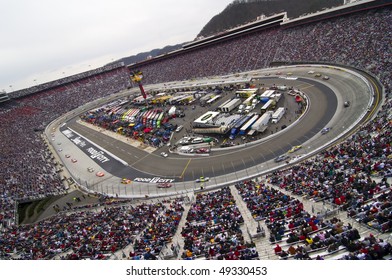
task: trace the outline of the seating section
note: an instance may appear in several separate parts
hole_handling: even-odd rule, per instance
[[[373,231],[383,234],[391,232],[392,214],[390,177],[392,173],[391,138],[391,47],[392,9],[388,6],[293,27],[268,29],[210,45],[147,64],[141,69],[145,75],[145,84],[219,75],[224,75],[267,67],[274,61],[305,61],[337,63],[367,70],[379,78],[384,87],[383,105],[376,117],[359,128],[349,139],[302,163],[268,175],[268,185],[251,181],[239,183],[236,187],[254,219],[265,224],[269,232],[269,242],[277,256],[284,259],[390,259],[391,247],[389,242],[369,234],[362,236],[355,227],[336,218],[329,219],[311,214],[303,208],[302,198],[315,202],[322,201],[348,213],[347,215]],[[0,105],[0,205],[0,259],[105,259],[131,245],[133,249],[129,257],[135,259],[157,259],[162,249],[171,242],[182,216],[183,209],[179,201],[168,207],[162,203],[143,203],[139,205],[96,205],[80,209],[60,209],[55,216],[33,225],[17,225],[15,212],[16,202],[64,194],[67,190],[58,174],[59,166],[40,135],[45,126],[61,115],[86,103],[130,87],[129,70],[121,65],[112,65],[10,94],[12,100]],[[243,230],[244,220],[229,188],[198,194],[187,215],[185,225],[179,229],[185,244],[182,259],[256,259],[260,257],[255,244],[246,240]]]
[[[185,243],[182,258],[187,259],[203,258],[208,259],[226,259],[230,260],[241,259],[253,259],[259,257],[254,244],[245,242],[240,225],[245,223],[228,186],[218,191],[198,194],[196,198],[196,202],[192,204],[190,209],[186,218],[187,221],[181,232],[183,238]]]

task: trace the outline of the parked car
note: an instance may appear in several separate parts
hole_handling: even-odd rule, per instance
[[[183,128],[183,125],[181,125],[176,128],[176,132],[180,132]]]
[[[161,152],[160,155],[165,158],[168,157],[168,154],[164,152]]]
[[[205,148],[200,148],[196,150],[196,153],[200,153],[198,154],[203,153],[209,153],[209,149]]]
[[[192,140],[191,141],[192,144],[197,144],[205,142],[203,140],[203,138],[198,137],[196,138],[195,138]]]

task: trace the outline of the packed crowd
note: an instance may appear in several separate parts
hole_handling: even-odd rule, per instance
[[[288,169],[275,172],[269,176],[269,181],[283,189],[290,191],[294,194],[305,196],[316,201],[323,200],[332,203],[345,210],[349,210],[351,216],[358,215],[358,220],[384,232],[392,231],[391,187],[386,177],[391,175],[392,161],[390,144],[391,140],[391,126],[389,113],[392,105],[392,101],[388,100],[384,105],[380,114],[373,120],[344,142],[301,164]]]
[[[106,258],[118,249],[124,247],[133,241],[135,236],[153,221],[154,217],[163,209],[161,204],[152,205],[143,204],[136,207],[123,206],[123,207],[104,208],[100,210],[92,211],[79,211],[71,213],[61,213],[53,217],[43,221],[33,226],[29,225],[21,226],[14,226],[3,233],[3,237],[0,244],[3,259],[50,259],[59,254],[63,259],[77,259],[86,258],[99,259]]]
[[[85,103],[113,93],[129,86],[128,71],[123,68],[101,74],[47,91],[22,98],[0,107],[0,137],[2,141],[0,153],[0,202],[2,206],[0,211],[0,224],[7,225],[15,218],[15,201],[34,199],[63,193],[66,191],[58,173],[60,169],[40,135],[46,125],[59,116]]]
[[[370,71],[380,78],[386,89],[386,93],[391,91],[391,65],[389,56],[391,52],[391,7],[379,9],[352,14],[318,22],[314,22],[294,27],[268,29],[221,42],[202,48],[147,64],[142,69],[145,76],[144,83],[157,83],[217,75],[224,75],[231,73],[268,67],[272,61],[311,61],[318,62],[323,61],[350,65]]]
[[[243,37],[195,50],[188,53],[179,54],[173,59],[161,60],[145,66],[143,66],[143,72],[145,79],[144,83],[158,83],[170,81],[178,81],[196,77],[204,77],[218,75],[223,75],[247,70],[258,69],[267,67],[274,55],[275,49],[279,39],[283,35],[276,29],[260,32],[258,33],[250,34]]]
[[[106,73],[116,69],[123,69],[125,65],[121,62],[117,62],[119,63],[114,63],[110,64],[91,70],[74,75],[65,77],[60,79],[45,83],[37,85],[32,87],[10,92],[9,95],[12,98],[18,98],[29,95],[49,90],[53,89],[57,87],[62,86],[66,84],[70,84],[90,77]]]
[[[392,65],[390,61],[392,8],[386,8],[368,11],[285,29],[272,29],[230,40],[152,63],[142,70],[148,83],[162,82],[238,72],[266,67],[273,61],[321,61],[341,63],[365,69],[379,77],[385,88],[386,101],[377,117],[344,142],[306,162],[270,175],[269,182],[281,188],[314,200],[325,200],[347,210],[349,215],[368,225],[385,232],[391,230],[391,188],[386,178],[392,172],[391,141],[391,113],[392,102],[390,98]],[[0,137],[2,141],[0,153],[0,225],[2,232],[0,240],[0,258],[41,259],[60,255],[66,259],[90,258],[95,259],[106,258],[115,251],[133,243],[134,251],[130,257],[152,259],[158,254],[162,244],[169,241],[181,215],[181,206],[167,209],[161,204],[111,208],[67,214],[61,212],[56,216],[32,226],[16,226],[12,221],[15,217],[15,201],[59,194],[65,191],[50,153],[39,135],[39,131],[55,118],[85,103],[110,94],[130,86],[128,69],[114,65],[102,68],[85,76],[75,76],[10,94],[13,98],[22,97],[5,106],[0,107]],[[278,238],[304,239],[300,247],[287,253],[298,258],[308,258],[311,245],[336,249],[345,242],[351,254],[342,258],[355,259],[377,259],[390,251],[390,244],[370,236],[360,241],[354,229],[343,225],[338,221],[324,222],[304,211],[299,201],[263,186],[244,185],[238,187],[255,218],[265,219],[275,243]],[[199,194],[188,215],[186,226],[181,230],[185,241],[185,252],[183,258],[190,259],[200,255],[208,259],[245,259],[258,258],[253,244],[245,243],[239,227],[243,220],[228,189],[223,189],[218,192]],[[304,228],[308,234],[285,235]],[[339,226],[340,230],[335,235],[330,232]],[[287,219],[288,224],[280,224]]]
[[[348,260],[379,260],[392,252],[392,248],[391,244],[382,239],[378,239],[374,237],[371,233],[370,235],[362,240],[352,240],[347,244],[347,248],[350,253],[343,256],[339,259]]]
[[[176,232],[184,210],[183,204],[184,202],[182,198],[177,198],[171,203],[169,207],[164,209],[163,213],[159,216],[154,218],[153,222],[145,228],[135,241],[133,245],[133,251],[131,251],[129,255],[130,259],[139,260],[137,259],[152,260],[157,259],[164,245],[170,244],[174,235]]]
[[[264,220],[270,234],[269,240],[271,245],[275,244],[274,253],[282,259],[323,259],[330,255],[339,256],[343,259],[353,259],[359,255],[361,259],[382,259],[383,257],[392,253],[392,248],[390,243],[382,241],[382,246],[376,241],[377,245],[368,247],[370,243],[366,242],[366,246],[362,244],[361,237],[357,229],[352,227],[350,223],[346,225],[339,219],[335,217],[329,220],[319,213],[316,215],[311,215],[303,209],[302,203],[292,204],[296,199],[289,196],[274,188],[255,181],[244,181],[236,185],[237,190],[246,203],[248,208],[254,215],[255,220]],[[260,215],[256,210],[261,210],[264,215]]]
[[[297,199],[267,186],[257,184],[253,181],[246,181],[236,184],[236,188],[243,199],[246,203],[248,208],[251,212],[253,217],[257,220],[261,220],[268,219],[272,221],[286,217],[290,218],[292,216],[299,214],[303,211],[303,204]]]
[[[135,250],[131,253],[134,258],[151,259],[158,256],[160,248],[164,242],[168,242],[176,230],[183,211],[180,201],[175,200],[167,207],[161,203],[151,204],[142,204],[135,206],[128,205],[97,208],[89,211],[77,211],[70,213],[61,213],[44,221],[40,222],[33,226],[14,226],[3,233],[0,244],[1,259],[50,259],[54,258],[63,259],[106,259],[110,257],[118,250],[123,250],[126,246],[133,245]]]
[[[218,191],[206,193],[198,194],[196,198],[196,202],[192,204],[186,219],[187,221],[181,232],[184,239],[184,252],[182,256],[183,259],[192,259],[202,257],[209,259],[226,259],[230,260],[239,259],[253,259],[259,257],[254,244],[245,242],[240,226],[244,221],[242,216],[228,187],[226,187]]]

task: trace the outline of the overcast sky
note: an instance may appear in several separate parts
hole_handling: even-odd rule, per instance
[[[4,90],[8,92],[24,88],[99,67],[114,60],[157,48],[193,40],[207,22],[215,15],[221,12],[233,0],[75,0],[0,0],[0,91]]]

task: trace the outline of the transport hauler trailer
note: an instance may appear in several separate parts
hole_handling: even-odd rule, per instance
[[[243,89],[236,91],[236,95],[239,97],[243,98],[247,98],[251,96],[253,94],[257,94],[258,90],[257,88],[250,88],[246,89]]]
[[[256,94],[253,94],[249,96],[242,104],[246,105],[247,106],[252,105],[252,103],[254,99],[256,96]]]
[[[271,123],[278,123],[283,116],[285,112],[285,108],[283,107],[279,107],[274,113],[272,116],[272,120]]]
[[[240,135],[244,135],[248,133],[248,132],[251,128],[251,127],[259,117],[259,114],[258,116],[257,114],[252,117],[240,128],[240,132],[239,133]]]
[[[268,111],[273,110],[275,108],[276,104],[275,100],[270,99],[267,103],[265,103],[261,109],[261,114],[263,114]]]
[[[251,114],[242,117],[238,119],[234,125],[234,126],[231,130],[229,138],[232,140],[234,139],[239,132],[241,128],[253,115]]]
[[[265,130],[268,126],[268,124],[271,118],[272,114],[270,111],[268,111],[265,113],[252,125],[251,130],[254,130],[258,132],[264,132]]]
[[[236,98],[234,99],[233,99],[229,102],[224,105],[225,106],[220,107],[220,109],[221,111],[226,113],[230,112],[237,107],[242,103],[241,100],[241,99]]]

